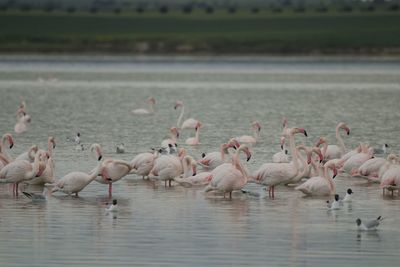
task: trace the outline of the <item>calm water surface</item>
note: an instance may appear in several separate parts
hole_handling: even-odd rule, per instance
[[[28,132],[15,138],[15,146],[10,153],[15,156],[24,151],[32,144],[44,146],[49,135],[56,136],[57,146],[55,150],[56,176],[60,177],[74,170],[88,171],[96,165],[87,151],[77,151],[68,138],[79,130],[85,147],[96,141],[103,146],[106,156],[130,160],[137,154],[158,145],[176,123],[179,113],[172,108],[177,99],[185,101],[187,114],[204,122],[200,137],[202,144],[195,148],[188,147],[189,153],[198,159],[203,152],[215,151],[227,138],[250,133],[249,123],[257,118],[263,125],[260,142],[253,148],[253,157],[246,166],[255,171],[261,164],[271,161],[271,157],[278,149],[281,118],[287,115],[290,125],[307,128],[309,138],[298,137],[298,141],[310,145],[321,135],[333,141],[335,125],[340,121],[348,122],[352,134],[344,140],[349,149],[363,141],[378,147],[387,142],[393,152],[399,153],[400,111],[400,60],[393,59],[259,58],[161,58],[34,56],[0,56],[0,134],[13,131],[16,109],[22,96],[26,101],[28,110],[33,119]],[[204,194],[202,189],[179,187],[165,188],[162,183],[150,183],[132,175],[114,184],[114,197],[119,200],[120,211],[115,214],[107,214],[104,209],[107,201],[107,186],[93,182],[76,197],[67,197],[57,193],[43,203],[34,203],[23,196],[13,197],[10,186],[0,185],[0,266],[83,266],[151,265],[156,266],[340,266],[393,266],[399,263],[400,211],[400,197],[382,196],[378,185],[370,185],[355,178],[340,176],[335,179],[338,193],[343,195],[348,186],[355,192],[355,201],[336,212],[326,212],[324,198],[303,198],[300,192],[281,186],[277,188],[275,200],[252,198],[236,193],[232,200]],[[386,217],[379,230],[373,233],[357,232],[355,218],[371,219],[380,215]],[[133,116],[129,110],[146,106],[144,100],[151,95],[156,98],[156,114],[152,116]],[[115,145],[121,142],[125,143],[127,154],[115,155]],[[181,142],[191,135],[191,131],[182,132]],[[25,188],[29,191],[40,192],[42,188]]]

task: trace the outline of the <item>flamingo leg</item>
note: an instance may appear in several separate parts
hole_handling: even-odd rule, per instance
[[[78,197],[78,192],[75,193],[76,197]]]
[[[232,199],[232,192],[233,191],[229,192],[229,198]]]
[[[169,187],[171,187],[171,180],[169,180]]]
[[[270,199],[271,197],[271,193],[272,187],[270,185],[268,189],[269,195]]]
[[[112,195],[112,183],[109,183],[109,196],[111,199]]]
[[[272,186],[272,197],[274,200],[274,192],[275,186]]]
[[[16,186],[15,195],[18,196],[18,187],[19,183],[16,183]]]
[[[167,180],[165,180],[165,187],[167,187]]]

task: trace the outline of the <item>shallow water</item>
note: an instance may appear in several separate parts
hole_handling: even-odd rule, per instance
[[[14,157],[33,144],[44,146],[49,135],[56,136],[57,146],[54,152],[57,178],[71,171],[92,169],[96,164],[86,151],[75,151],[75,145],[66,139],[79,130],[85,148],[95,142],[102,144],[106,156],[130,160],[137,154],[159,145],[168,132],[168,128],[175,125],[179,113],[172,108],[177,98],[184,101],[187,115],[205,122],[200,134],[201,146],[187,149],[196,159],[204,152],[216,151],[219,145],[230,137],[249,133],[250,121],[257,119],[263,124],[260,142],[252,148],[253,157],[247,164],[248,170],[255,170],[263,163],[271,161],[271,156],[278,151],[281,117],[288,117],[289,125],[307,128],[308,138],[299,137],[296,141],[311,144],[322,135],[333,141],[335,125],[340,121],[348,122],[352,135],[343,138],[349,149],[362,142],[378,147],[387,142],[393,152],[399,153],[398,139],[400,112],[400,59],[310,58],[196,58],[134,57],[0,56],[0,133],[13,132],[15,113],[21,97],[25,99],[32,122],[27,133],[15,137],[15,147],[10,151]],[[355,201],[336,212],[326,212],[325,198],[305,198],[298,192],[283,186],[277,187],[275,200],[254,198],[235,193],[232,200],[213,195],[205,195],[202,189],[179,187],[165,188],[163,183],[151,183],[131,175],[113,185],[113,197],[119,200],[120,211],[115,214],[107,214],[104,209],[108,198],[106,186],[93,182],[81,192],[79,197],[68,197],[57,193],[45,202],[33,202],[22,195],[14,198],[10,186],[0,184],[0,266],[60,266],[72,264],[94,266],[142,265],[167,266],[187,265],[196,266],[214,265],[225,266],[337,266],[341,264],[356,266],[393,266],[399,259],[399,243],[400,197],[383,196],[378,185],[370,185],[361,180],[342,175],[336,178],[337,192],[342,195],[349,186],[355,193]],[[378,231],[373,233],[357,232],[355,218],[371,219],[380,215],[385,218]],[[129,110],[146,106],[144,101],[150,94],[156,98],[156,114],[152,116],[133,116]],[[116,155],[114,146],[122,141],[128,153]],[[192,133],[182,132],[181,143]],[[40,192],[42,188],[24,188],[29,191]]]

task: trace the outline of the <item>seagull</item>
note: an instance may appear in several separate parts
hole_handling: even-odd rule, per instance
[[[108,212],[117,212],[118,210],[117,199],[114,199],[112,204],[104,209]],[[108,203],[105,204],[108,205]]]
[[[117,154],[121,154],[125,153],[125,150],[124,143],[122,143],[116,146],[116,152]]]
[[[45,187],[42,194],[37,194],[29,192],[24,191],[22,192],[25,196],[33,201],[46,201],[47,198],[46,197],[47,190]]]
[[[335,200],[331,203],[330,204],[328,199],[328,201],[326,201],[328,209],[331,210],[339,210],[340,208],[339,195],[337,194],[335,194]]]
[[[374,154],[387,154],[389,146],[389,145],[385,143],[386,144],[383,144],[381,148],[374,148]]]
[[[362,223],[361,219],[357,218],[356,222],[359,230],[364,231],[376,231],[380,223],[383,219],[380,215],[377,219],[372,220],[365,223]]]
[[[351,188],[348,188],[346,194],[344,198],[339,201],[344,202],[351,202],[352,200],[352,196],[353,192]]]
[[[75,150],[78,151],[84,151],[85,149],[83,144],[78,144],[77,146],[76,144]]]
[[[80,144],[80,134],[81,133],[77,132],[75,137],[74,140],[76,144]]]

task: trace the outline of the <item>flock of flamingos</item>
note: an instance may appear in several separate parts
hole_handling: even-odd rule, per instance
[[[55,163],[53,159],[53,149],[57,146],[54,137],[48,137],[48,149],[42,149],[33,144],[28,150],[14,159],[8,154],[14,143],[12,135],[7,133],[2,136],[0,147],[0,183],[13,184],[13,195],[18,195],[18,187],[20,183],[44,185],[50,193],[60,192],[76,195],[93,181],[108,185],[109,196],[112,197],[112,184],[124,177],[131,174],[156,181],[163,181],[165,186],[178,185],[187,187],[194,186],[203,186],[205,192],[216,191],[232,199],[232,191],[240,190],[248,183],[255,183],[265,186],[271,199],[275,197],[275,187],[279,185],[295,185],[294,189],[311,196],[336,196],[335,177],[338,172],[355,177],[364,178],[371,182],[378,183],[383,190],[398,191],[400,183],[400,159],[398,155],[387,153],[387,144],[380,149],[374,149],[363,143],[352,149],[346,148],[342,135],[350,135],[350,127],[345,123],[341,122],[336,125],[336,140],[328,140],[324,137],[320,137],[312,148],[296,142],[296,135],[307,135],[306,129],[296,127],[289,127],[287,119],[283,119],[280,141],[281,149],[266,163],[253,172],[249,172],[241,158],[241,153],[245,154],[247,161],[251,158],[251,147],[257,143],[261,125],[256,121],[251,124],[253,135],[246,135],[228,139],[215,152],[203,153],[200,160],[188,155],[185,149],[178,144],[179,132],[185,129],[194,129],[195,135],[185,141],[186,145],[199,145],[199,132],[203,125],[200,121],[190,118],[183,121],[184,113],[184,105],[182,101],[177,101],[174,109],[180,109],[180,115],[176,125],[170,129],[170,138],[160,141],[160,147],[149,152],[137,154],[130,162],[111,158],[103,159],[101,145],[92,143],[90,150],[98,165],[89,172],[72,171],[59,179],[55,179]],[[17,111],[17,122],[14,129],[17,135],[27,131],[31,119],[26,110],[26,105],[23,100]],[[131,110],[133,114],[140,115],[153,114],[155,102],[153,96],[146,99],[150,108]],[[123,153],[125,149],[121,146],[117,148],[117,153]],[[79,134],[76,135],[75,142],[80,143]]]

